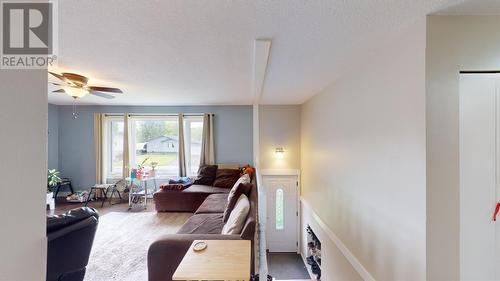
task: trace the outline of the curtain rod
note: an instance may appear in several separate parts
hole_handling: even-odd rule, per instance
[[[139,116],[156,117],[154,116],[163,117],[167,116],[170,117],[177,116],[181,113],[164,113],[166,114],[158,113],[129,113],[129,116]],[[204,116],[204,114],[215,115],[214,113],[182,113],[183,116]],[[125,114],[123,113],[104,113],[106,117],[107,116],[122,116]]]

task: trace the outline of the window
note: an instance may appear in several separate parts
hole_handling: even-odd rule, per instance
[[[131,118],[131,132],[130,139],[131,147],[135,148],[134,152],[130,151],[132,167],[136,167],[141,164],[147,166],[149,171],[152,162],[157,163],[156,172],[158,177],[166,177],[178,175],[179,169],[179,135],[178,118],[173,116],[155,117],[135,117]]]
[[[188,176],[196,175],[200,164],[201,148],[203,128],[203,117],[199,116],[188,116],[184,118],[185,145],[186,157],[186,165]]]
[[[123,137],[124,129],[123,122],[122,118],[116,118],[114,117],[109,119],[107,123],[109,131],[108,130],[107,145],[108,156],[107,167],[107,172],[108,178],[119,178],[122,176],[123,166]]]
[[[146,170],[150,170],[151,163],[157,162],[156,173],[159,178],[165,178],[179,175],[179,135],[178,116],[134,116],[130,118],[130,132],[129,147],[131,167],[134,168],[141,164],[147,167]],[[123,117],[119,116],[108,116],[106,120],[107,132],[105,141],[107,149],[106,162],[107,160],[106,173],[108,178],[115,179],[122,177],[123,150],[123,139],[124,127]],[[199,116],[186,116],[184,119],[184,132],[186,163],[188,176],[196,175],[200,162],[202,134],[203,132],[203,117]]]
[[[275,222],[275,226],[276,230],[283,230],[284,228],[284,193],[283,189],[279,188],[276,190],[276,194],[275,198],[276,202],[275,207],[276,208],[275,215],[276,215]]]

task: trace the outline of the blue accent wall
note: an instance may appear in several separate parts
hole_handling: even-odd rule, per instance
[[[58,165],[62,176],[71,178],[76,190],[86,189],[95,184],[95,164],[93,130],[93,112],[110,113],[121,113],[125,112],[134,113],[199,113],[210,112],[215,114],[214,124],[215,157],[217,163],[238,163],[242,164],[253,163],[253,114],[251,106],[89,106],[77,106],[78,119],[74,119],[72,115],[72,106],[58,106],[50,105],[49,107],[56,107],[58,114],[57,122],[49,117],[49,128],[57,123],[58,129]],[[49,148],[52,141],[49,133]]]
[[[58,106],[50,104],[48,106],[48,169],[58,169],[58,142],[59,134],[58,130],[59,126],[58,113],[59,113]]]

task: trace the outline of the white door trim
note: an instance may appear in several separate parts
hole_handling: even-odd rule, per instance
[[[257,172],[258,181],[265,191],[267,190],[263,183],[263,176],[297,176],[296,194],[297,202],[296,201],[297,210],[298,214],[296,218],[297,220],[297,231],[296,235],[297,245],[297,254],[300,254],[300,248],[299,241],[300,243],[301,233],[300,224],[302,215],[300,206],[301,190],[301,173],[300,169],[260,169],[258,173]],[[267,244],[266,247],[267,250]]]

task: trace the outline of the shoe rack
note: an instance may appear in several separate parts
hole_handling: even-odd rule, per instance
[[[307,252],[308,250],[306,261],[312,273],[318,281],[321,280],[321,243],[310,226],[308,225],[306,229],[307,233]]]

